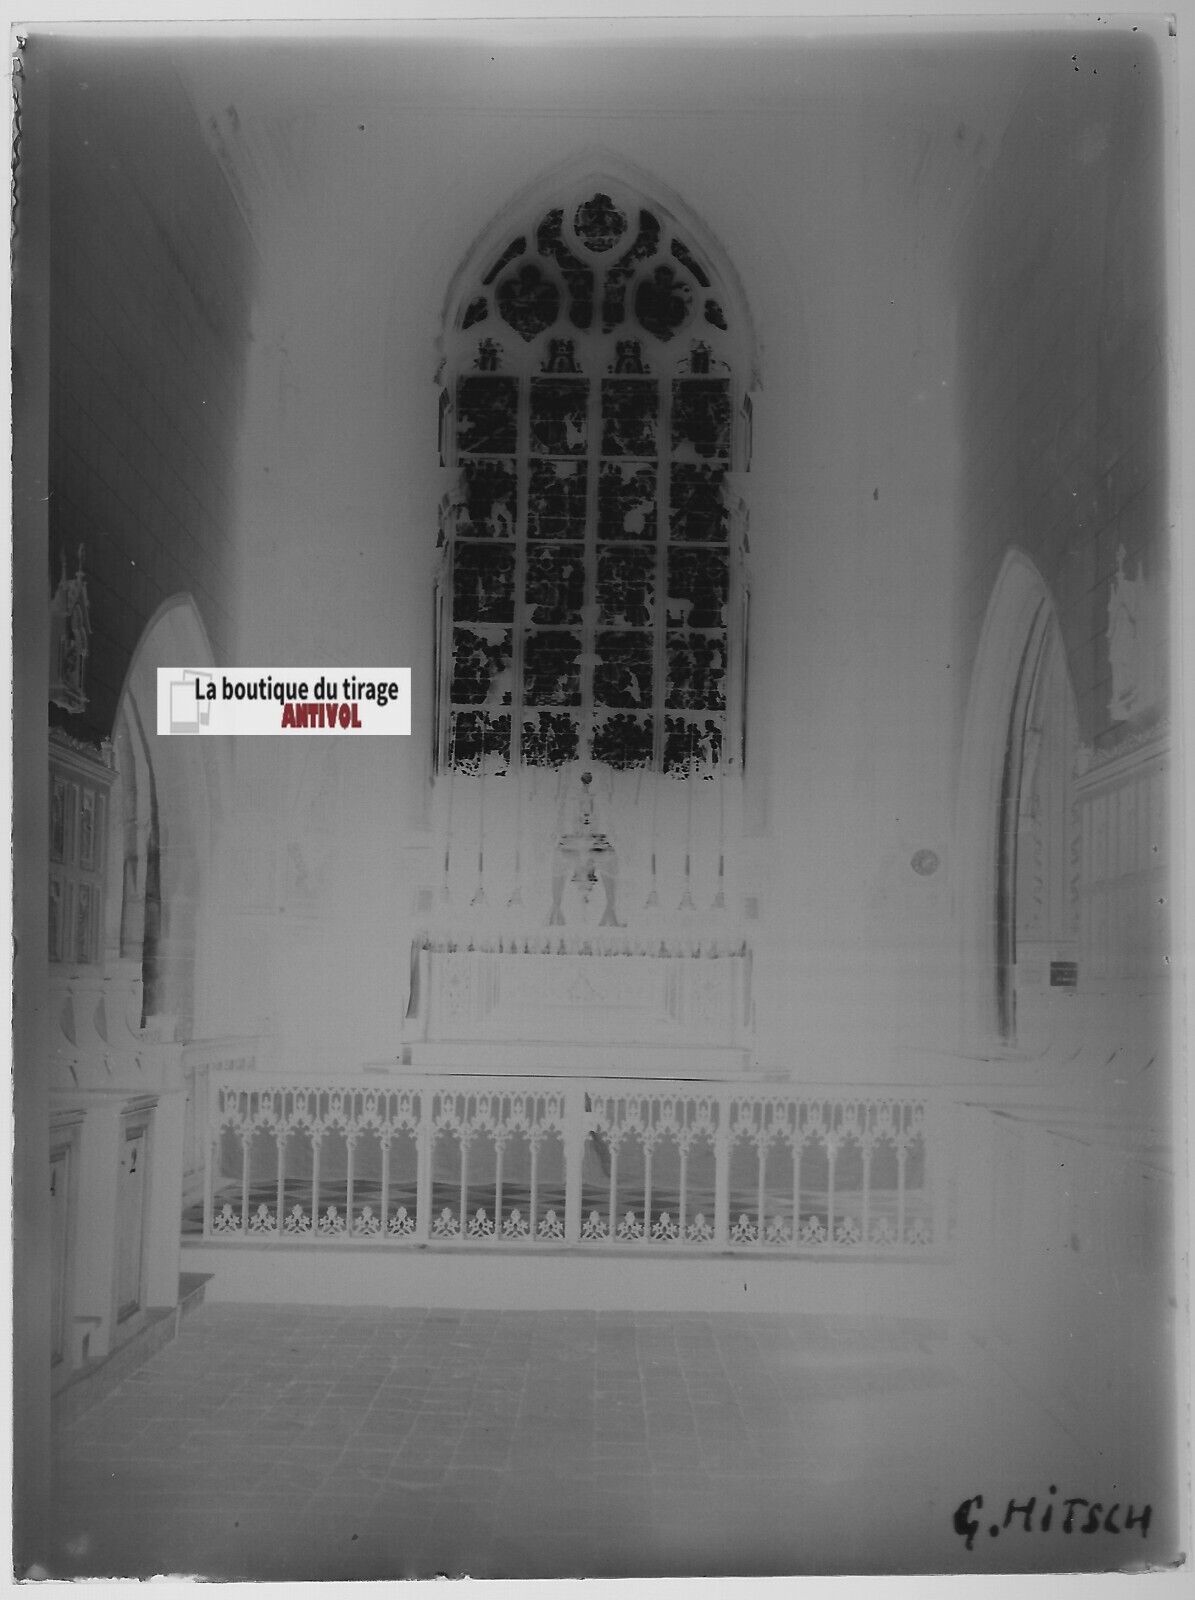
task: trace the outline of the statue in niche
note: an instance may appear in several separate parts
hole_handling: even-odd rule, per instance
[[[548,925],[563,925],[562,900],[568,882],[594,884],[600,878],[605,894],[605,906],[600,922],[601,926],[619,926],[615,904],[618,870],[618,857],[610,838],[601,828],[596,795],[593,790],[592,774],[588,771],[581,774],[578,787],[569,786],[562,811],[562,827],[557,839],[552,868],[552,905]]]
[[[1124,570],[1125,551],[1122,545],[1118,552],[1118,563],[1109,598],[1107,641],[1112,674],[1112,695],[1108,712],[1113,721],[1126,721],[1151,709],[1156,699],[1156,685],[1154,681],[1153,593],[1140,565],[1136,578],[1130,579]]]
[[[78,548],[78,567],[74,577],[68,577],[65,553],[62,558],[61,576],[51,603],[51,671],[50,702],[69,712],[78,713],[86,708],[85,677],[86,662],[89,653],[91,629],[87,588],[83,570],[83,545]]]

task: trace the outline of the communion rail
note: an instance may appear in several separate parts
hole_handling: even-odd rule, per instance
[[[202,1197],[205,1180],[210,1098],[210,1080],[213,1075],[244,1074],[258,1069],[261,1044],[257,1038],[237,1036],[194,1041],[185,1046],[182,1053],[181,1070],[184,1095],[183,1180],[184,1201]]]
[[[379,1076],[339,1080],[212,1073],[209,1083],[209,1129],[203,1202],[184,1217],[184,1228],[214,1241],[338,1245],[616,1248],[813,1253],[874,1251],[923,1254],[946,1244],[944,1139],[940,1107],[920,1091],[653,1080]]]

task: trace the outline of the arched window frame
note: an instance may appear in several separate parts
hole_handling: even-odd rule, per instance
[[[955,834],[963,1049],[977,1053],[1039,1051],[1050,1024],[1041,1000],[1062,999],[1078,980],[1075,945],[1079,871],[1074,781],[1079,756],[1077,715],[1056,608],[1047,585],[1031,560],[1015,546],[1008,550],[991,592],[972,671],[960,764]],[[1032,991],[1022,992],[1026,975],[1017,938],[1035,946],[1039,972]],[[1033,916],[1025,896],[1035,897],[1038,869],[1025,855],[1041,846],[1041,916]],[[1034,1018],[1018,1018],[1018,998],[1033,1000]]]
[[[440,404],[440,458],[447,480],[440,508],[440,560],[436,596],[435,771],[564,766],[572,760],[676,775],[742,767],[747,590],[744,478],[749,462],[754,340],[737,278],[702,228],[625,179],[589,174],[541,193],[491,226],[459,273],[446,305]]]
[[[1078,855],[1079,841],[1078,817],[1072,791],[1078,748],[1077,720],[1059,624],[1051,606],[1044,600],[1028,639],[1009,718],[1001,799],[997,871],[997,1007],[1001,1037],[1008,1043],[1032,1043],[1040,1030],[1026,1011],[1030,1001],[1038,1011],[1051,990],[1071,990],[1077,983]]]

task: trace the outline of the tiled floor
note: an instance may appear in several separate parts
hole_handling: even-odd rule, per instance
[[[958,1502],[983,1491],[992,1506],[1014,1494],[1107,1496],[1106,1473],[972,1349],[935,1342],[930,1325],[771,1316],[349,1310],[209,1304],[183,1321],[180,1337],[55,1439],[56,1576],[177,1573],[277,1579],[370,1578],[466,1573],[494,1577],[946,1571],[1120,1564],[1138,1557],[1125,1540],[983,1531],[970,1553],[952,1523]]]

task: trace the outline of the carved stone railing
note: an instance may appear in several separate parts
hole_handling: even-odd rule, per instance
[[[259,1066],[260,1042],[257,1038],[240,1036],[192,1041],[183,1047],[181,1069],[185,1097],[184,1108],[183,1185],[184,1203],[201,1195],[203,1180],[207,1165],[209,1085],[213,1073],[224,1076],[252,1071]]]
[[[946,1145],[936,1105],[921,1091],[723,1083],[383,1074],[340,1080],[212,1073],[203,1232],[209,1239],[284,1243],[512,1247],[630,1248],[791,1253],[929,1252],[948,1243],[944,1192]]]

